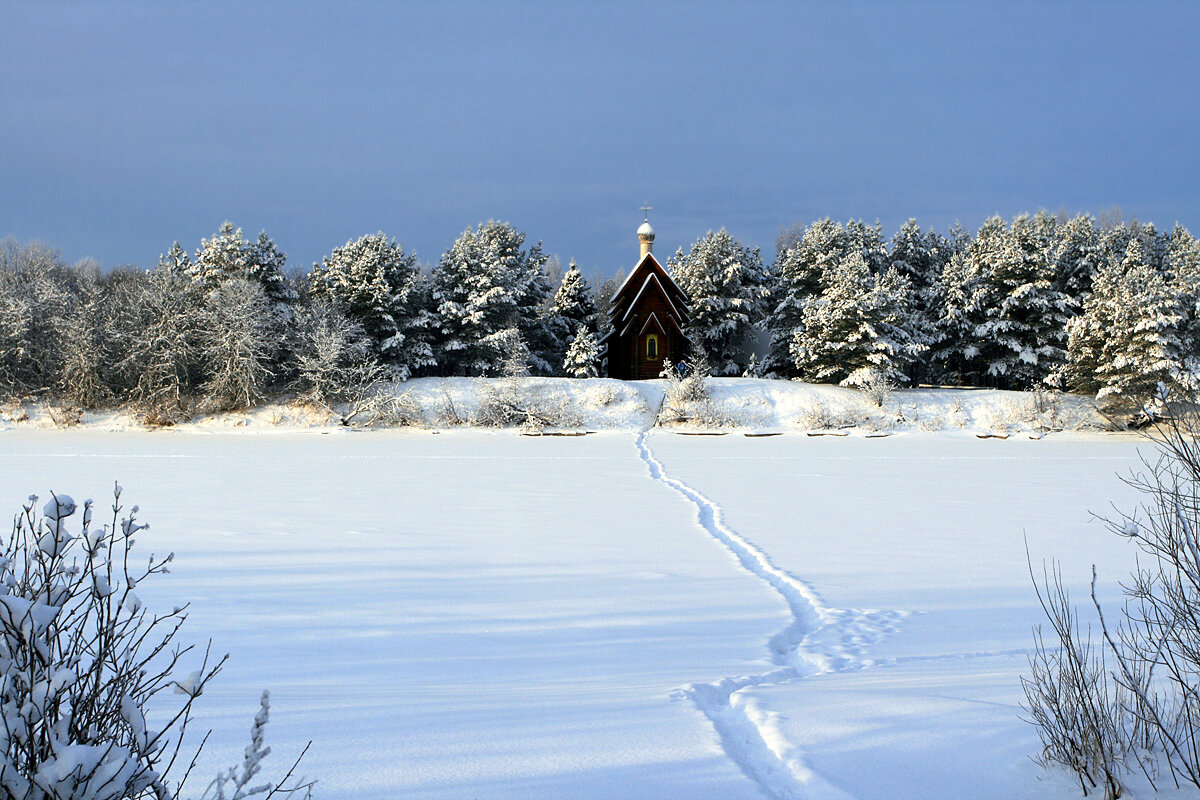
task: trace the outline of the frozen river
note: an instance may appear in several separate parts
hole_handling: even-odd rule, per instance
[[[1064,435],[1038,441],[913,433],[885,438],[699,437],[623,432],[572,438],[535,438],[467,431],[280,434],[110,433],[16,430],[0,432],[0,498],[13,513],[28,494],[55,491],[104,503],[115,479],[152,527],[138,547],[177,553],[172,574],[138,588],[149,606],[193,603],[183,637],[232,654],[228,667],[199,702],[198,726],[215,730],[199,775],[239,760],[261,688],[272,689],[271,771],[313,739],[302,771],[318,779],[321,798],[863,798],[1058,797],[1078,789],[1032,764],[1037,732],[1020,720],[1020,676],[1038,613],[1026,570],[1024,536],[1035,558],[1060,556],[1068,582],[1083,586],[1095,561],[1113,586],[1133,560],[1129,548],[1088,517],[1132,498],[1115,474],[1136,467],[1138,440],[1128,436]]]

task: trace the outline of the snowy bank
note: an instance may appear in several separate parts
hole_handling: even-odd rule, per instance
[[[325,432],[363,427],[387,427],[434,431],[470,427],[509,429],[544,434],[647,429],[655,425],[687,433],[722,433],[880,436],[906,432],[943,432],[982,436],[1039,435],[1059,431],[1099,431],[1110,427],[1090,398],[1067,394],[976,389],[902,389],[874,401],[857,389],[788,381],[744,378],[709,378],[705,396],[676,402],[670,396],[672,385],[663,380],[630,382],[607,379],[527,378],[518,379],[420,378],[397,384],[387,393],[385,412],[356,416],[353,427],[341,425],[338,414],[327,409],[281,400],[244,412],[199,416],[173,427],[182,431]],[[74,415],[45,404],[27,404],[0,409],[0,431],[17,427],[76,428],[103,431],[123,431],[142,427],[135,417],[125,412],[86,412]]]

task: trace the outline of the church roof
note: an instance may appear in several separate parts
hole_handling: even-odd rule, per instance
[[[660,275],[666,281],[662,288],[669,298],[672,293],[686,306],[686,296],[651,252],[647,252],[633,269],[614,293],[610,302],[615,305],[622,294],[630,286],[634,279],[644,268],[654,270],[654,274]]]
[[[639,301],[648,288],[652,283],[659,288],[675,316],[681,316],[680,311],[672,301],[670,295],[662,285],[656,273],[651,272],[646,279],[630,304],[628,309],[622,317],[622,321],[628,318],[636,307]]]

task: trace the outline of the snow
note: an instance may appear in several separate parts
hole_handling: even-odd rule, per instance
[[[1115,477],[1136,466],[1140,438],[1127,434],[1049,432],[1042,438],[976,439],[984,429],[1033,430],[1005,405],[1027,398],[999,392],[901,392],[887,401],[908,420],[877,439],[860,423],[845,437],[809,437],[797,420],[817,400],[835,415],[863,412],[861,394],[850,389],[742,379],[714,382],[713,398],[747,423],[725,436],[682,436],[661,428],[642,433],[662,397],[658,382],[637,383],[585,421],[601,432],[586,437],[532,437],[475,429],[351,431],[319,422],[304,430],[254,414],[201,421],[172,432],[130,430],[111,417],[68,432],[17,425],[0,433],[0,505],[16,510],[29,492],[61,487],[95,497],[118,478],[153,529],[138,534],[140,551],[176,552],[171,574],[137,586],[151,612],[191,602],[182,640],[213,644],[232,659],[197,702],[195,731],[215,730],[195,775],[200,783],[238,759],[262,688],[273,691],[264,778],[278,777],[310,738],[314,743],[299,772],[320,779],[319,797],[526,798],[854,798],[1069,797],[1079,792],[1069,776],[1036,767],[1037,732],[1021,719],[1019,678],[1039,615],[1025,559],[1062,558],[1064,577],[1080,599],[1096,562],[1107,600],[1134,561],[1130,543],[1090,520],[1089,511],[1130,504],[1132,491]],[[469,407],[473,382],[407,383],[432,397],[448,391]],[[580,392],[607,393],[609,381],[574,381]],[[785,435],[749,438],[740,433],[775,429]],[[1134,798],[1150,795],[1134,781]]]
[[[681,426],[743,433],[806,432],[838,427],[859,436],[911,432],[941,432],[957,435],[1032,434],[1063,430],[1104,430],[1109,424],[1097,411],[1091,398],[1075,395],[977,389],[905,389],[891,392],[880,407],[871,403],[864,392],[851,388],[791,381],[742,378],[713,378],[708,381],[711,397],[709,418]],[[606,379],[524,378],[517,385],[546,403],[564,410],[565,429],[575,431],[639,431],[652,426],[665,397],[663,380],[629,382]],[[421,378],[395,384],[393,392],[416,411],[416,427],[442,431],[470,427],[482,402],[497,389],[504,390],[504,379],[456,378]],[[199,433],[236,432],[286,434],[300,432],[348,434],[332,414],[307,404],[279,401],[247,411],[201,416],[168,431]],[[44,406],[28,405],[0,412],[0,431],[55,427],[52,411]],[[117,432],[143,430],[133,417],[117,412],[85,412],[76,430]]]
[[[76,505],[73,499],[67,495],[54,495],[43,507],[43,515],[49,520],[60,520],[73,514],[76,509]]]

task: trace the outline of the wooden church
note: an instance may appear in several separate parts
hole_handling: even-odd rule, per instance
[[[676,365],[685,359],[688,345],[683,329],[687,320],[687,297],[651,252],[655,233],[647,218],[637,230],[640,247],[640,257],[636,266],[613,296],[608,322],[609,329],[599,342],[601,359],[607,359],[607,374],[611,379],[637,380],[658,378],[666,358]]]

